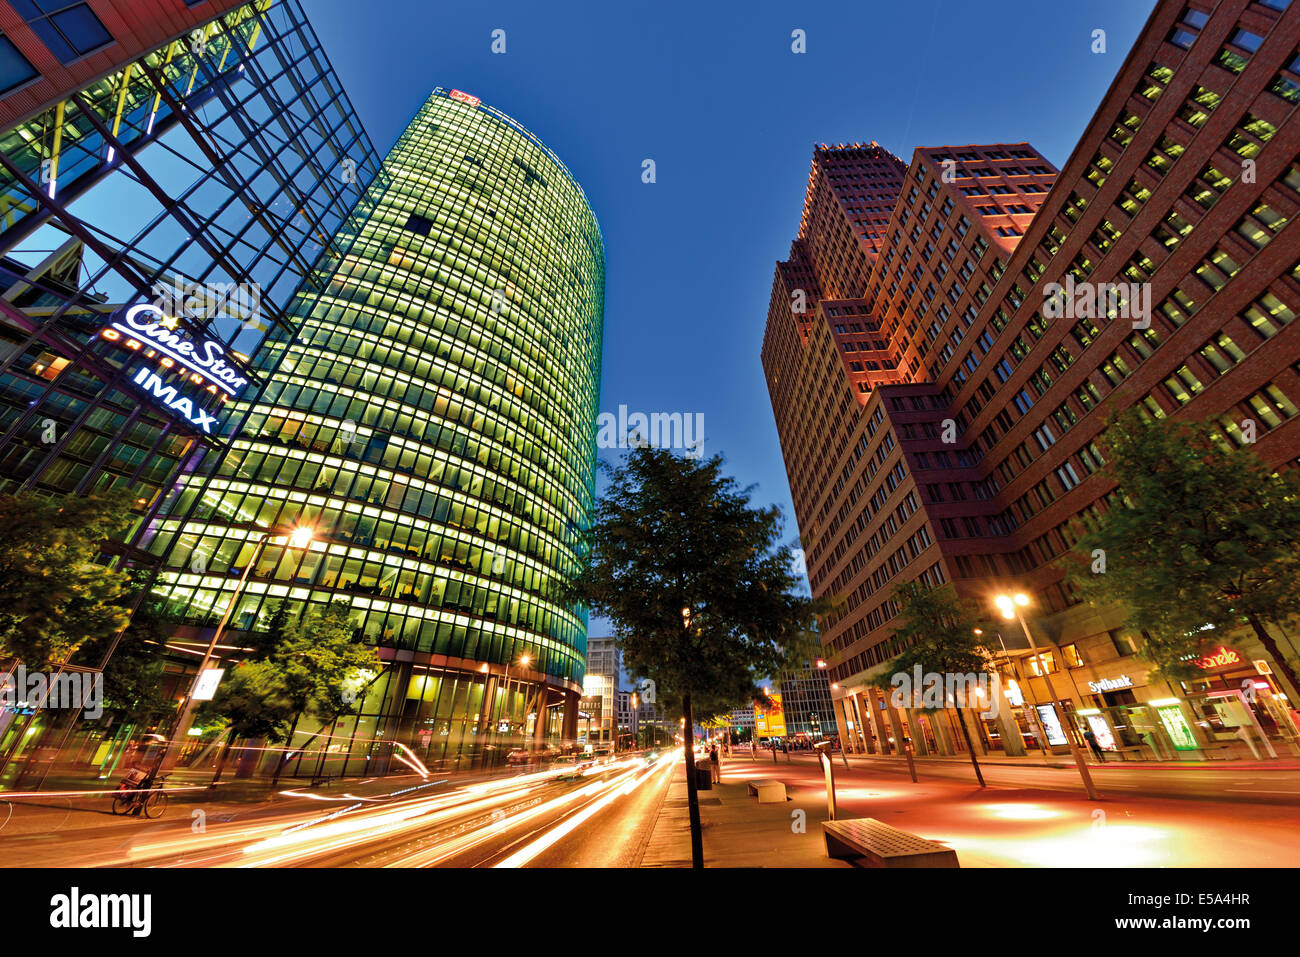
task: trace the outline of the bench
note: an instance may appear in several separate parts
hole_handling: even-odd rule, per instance
[[[759,803],[783,803],[787,801],[786,789],[783,782],[775,780],[766,779],[757,781],[748,781],[748,790],[751,795],[757,797]]]
[[[311,787],[318,787],[323,785],[327,786],[332,782],[334,775],[324,774],[319,775],[314,775],[311,780]]]
[[[870,867],[918,868],[933,867],[959,868],[956,852],[950,848],[898,829],[872,818],[822,821],[828,857],[843,860],[864,858]]]

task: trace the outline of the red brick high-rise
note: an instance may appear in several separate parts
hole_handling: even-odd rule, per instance
[[[1260,690],[1247,716],[1274,743],[1294,738],[1293,690],[1282,686],[1253,637],[1224,634],[1222,659],[1202,662],[1204,677],[1178,690],[1178,702],[1133,654],[1134,642],[1118,628],[1122,615],[1078,603],[1054,562],[1070,546],[1069,523],[1111,492],[1095,440],[1110,412],[1139,404],[1152,416],[1219,420],[1225,443],[1244,444],[1241,422],[1253,422],[1256,454],[1279,467],[1300,457],[1300,325],[1291,322],[1300,307],[1300,160],[1300,9],[1283,0],[1159,4],[1060,174],[1027,143],[916,149],[884,231],[875,219],[854,231],[845,200],[835,209],[817,184],[828,177],[825,149],[816,152],[801,228],[789,261],[777,266],[762,355],[813,592],[843,596],[847,605],[824,629],[842,738],[872,751],[908,737],[921,752],[962,749],[951,718],[888,708],[866,680],[901,650],[893,634],[893,586],[902,581],[948,582],[985,606],[995,592],[1013,588],[1033,595],[1031,628],[1051,645],[1043,662],[1026,659],[1018,630],[1002,630],[1004,677],[1018,681],[1000,718],[980,724],[980,746],[1020,754],[1041,728],[1029,704],[1049,701],[1040,670],[1068,672],[1054,682],[1075,722],[1112,738],[1116,747],[1200,756],[1228,726],[1216,722],[1244,678]],[[1130,286],[1133,294],[1100,316],[1052,317],[1045,286],[1105,282]],[[800,289],[808,292],[805,314],[793,310]]]

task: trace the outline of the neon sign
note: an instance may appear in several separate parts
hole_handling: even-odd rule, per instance
[[[448,96],[453,99],[471,106],[478,106],[481,102],[480,98],[471,95],[454,89],[449,92]]]
[[[1093,693],[1102,693],[1132,687],[1133,683],[1131,679],[1128,675],[1122,675],[1115,678],[1106,678],[1095,681],[1089,681],[1088,686]]]
[[[1235,650],[1229,649],[1224,646],[1220,647],[1210,654],[1195,660],[1194,664],[1203,670],[1239,663],[1241,660],[1240,656]]]
[[[196,427],[201,428],[204,433],[211,434],[209,426],[217,423],[216,417],[203,410],[196,401],[184,395],[174,386],[166,385],[156,373],[145,368],[139,370],[132,379],[133,383],[150,393],[168,408],[180,414]]]
[[[141,303],[127,309],[122,319],[111,323],[111,331],[140,339],[150,348],[154,349],[206,379],[231,396],[235,396],[247,386],[248,380],[237,367],[228,362],[226,350],[221,343],[210,339],[194,340],[176,329],[176,320],[167,318],[161,310],[152,304]],[[108,338],[118,338],[106,329],[103,334]]]

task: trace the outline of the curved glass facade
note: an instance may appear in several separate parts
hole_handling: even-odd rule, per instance
[[[287,309],[301,333],[269,341],[254,362],[266,375],[258,395],[232,403],[230,451],[186,473],[151,528],[146,547],[165,558],[159,587],[189,627],[178,639],[201,640],[222,613],[246,564],[254,563],[231,622],[236,634],[264,627],[274,605],[285,598],[294,614],[335,599],[348,601],[358,633],[379,646],[387,666],[371,685],[351,733],[355,741],[399,741],[431,762],[481,752],[483,744],[571,738],[585,665],[586,611],[564,602],[558,589],[577,569],[594,498],[595,438],[603,322],[604,254],[599,227],[582,191],[560,161],[534,136],[509,118],[456,91],[436,90],[398,140],[345,232],[325,292],[302,293]],[[319,535],[307,549],[290,548],[282,537],[261,543],[262,530],[311,523]]]

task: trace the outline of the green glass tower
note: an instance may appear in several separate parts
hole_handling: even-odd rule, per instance
[[[361,760],[378,772],[393,743],[407,747],[433,768],[574,737],[586,647],[586,611],[563,600],[560,587],[576,572],[594,498],[595,438],[603,326],[604,254],[600,228],[581,188],[555,154],[514,120],[459,91],[437,89],[398,139],[337,244],[325,292],[301,293],[288,308],[301,332],[268,342],[254,365],[266,373],[257,393],[229,403],[230,452],[192,465],[152,524],[146,547],[164,559],[157,589],[185,624],[175,641],[203,647],[247,569],[224,644],[239,647],[240,637],[263,629],[280,600],[295,618],[335,601],[348,602],[357,634],[377,646],[386,667],[367,687],[360,712],[332,730],[334,742],[353,742],[332,759],[334,772],[355,773]],[[302,549],[266,532],[305,524],[317,530],[314,542]],[[306,721],[294,743],[304,743],[318,730]]]

